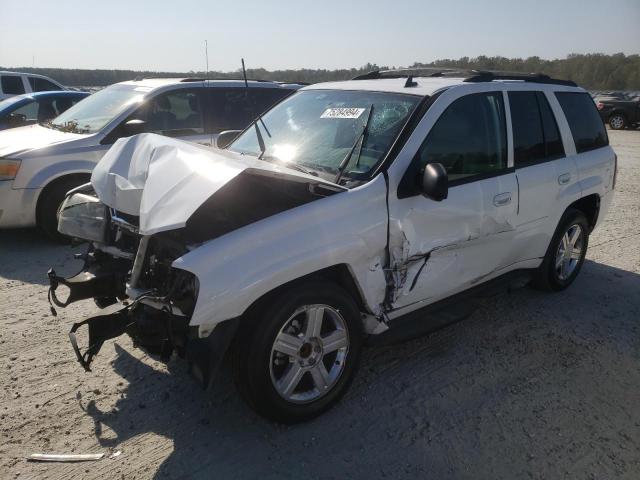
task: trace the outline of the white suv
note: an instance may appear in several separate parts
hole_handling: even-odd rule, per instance
[[[93,167],[117,139],[142,132],[153,132],[211,146],[220,130],[244,129],[255,116],[300,88],[298,84],[284,84],[266,81],[250,81],[246,84],[242,80],[163,79],[156,78],[118,83],[93,94],[70,108],[50,122],[7,130],[0,132],[0,228],[28,227],[38,225],[52,238],[58,238],[56,212],[67,191],[88,181]]]
[[[60,91],[67,90],[66,88],[54,80],[45,76],[34,74],[16,72],[0,71],[0,100],[16,95],[34,92],[47,91]]]
[[[126,332],[141,346],[169,355],[174,350],[186,357],[194,374],[208,385],[230,344],[236,381],[243,396],[260,414],[284,422],[302,421],[323,412],[345,392],[355,373],[364,341],[382,343],[424,333],[467,313],[473,298],[501,283],[530,278],[536,287],[559,291],[571,285],[584,262],[590,233],[603,217],[612,199],[617,161],[590,95],[572,83],[543,76],[444,73],[376,72],[357,80],[313,85],[300,90],[255,121],[227,149],[212,153],[149,134],[119,141],[95,169],[91,183],[70,194],[62,208],[59,229],[66,234],[90,241],[84,273],[67,280],[50,271],[52,303],[61,306],[89,296],[108,310],[73,327],[70,336],[80,362],[86,369],[104,341]],[[83,323],[89,326],[89,349],[81,353],[74,334]],[[55,296],[59,283],[71,288],[67,300]]]

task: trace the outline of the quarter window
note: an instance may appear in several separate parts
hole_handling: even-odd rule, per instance
[[[21,77],[14,75],[3,75],[0,80],[0,83],[4,94],[21,94],[25,93],[24,85]]]
[[[574,141],[577,153],[585,152],[608,145],[608,139],[604,125],[598,113],[594,102],[588,93],[574,92],[556,92],[555,94],[561,106],[569,125]]]
[[[48,80],[37,77],[28,77],[28,80],[31,86],[32,91],[36,92],[43,91],[52,91],[61,90],[61,87],[55,84]]]
[[[504,111],[502,92],[494,92],[467,95],[455,101],[445,110],[431,130],[417,153],[417,165],[422,168],[429,163],[440,163],[445,167],[450,181],[454,184],[476,176],[490,175],[507,168],[506,141]]]
[[[562,157],[564,153],[557,125],[543,92],[508,92],[513,130],[514,146],[514,161],[516,167],[522,167],[544,161]]]

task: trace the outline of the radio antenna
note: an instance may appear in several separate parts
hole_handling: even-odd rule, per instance
[[[209,77],[209,72],[208,53],[208,42],[209,41],[205,40],[205,52],[206,70],[205,77],[208,81]]]

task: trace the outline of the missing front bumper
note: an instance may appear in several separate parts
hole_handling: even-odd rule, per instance
[[[130,313],[130,306],[117,305],[103,310],[101,314],[88,318],[81,322],[73,324],[69,334],[69,338],[75,353],[78,361],[86,371],[91,371],[90,365],[93,359],[97,354],[103,345],[104,341],[115,338],[125,333],[131,326],[133,322]],[[84,352],[80,351],[76,335],[77,330],[86,324],[88,328],[88,346]]]

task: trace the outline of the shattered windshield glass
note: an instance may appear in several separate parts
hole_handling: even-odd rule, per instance
[[[88,134],[98,132],[132,103],[140,102],[144,96],[144,92],[139,91],[135,86],[125,85],[115,85],[99,91],[82,100],[45,125],[49,127],[68,132]]]
[[[335,181],[340,178],[344,180],[363,178],[381,162],[421,98],[413,95],[379,92],[334,90],[307,90],[299,92],[276,106],[250,127],[228,148],[232,151],[260,157],[265,160],[283,163],[287,166],[325,177]]]

